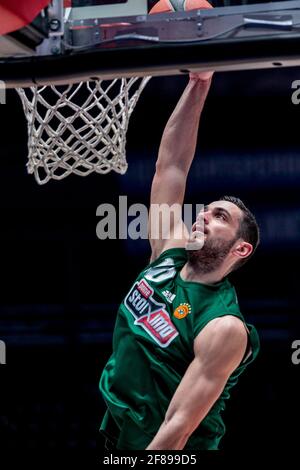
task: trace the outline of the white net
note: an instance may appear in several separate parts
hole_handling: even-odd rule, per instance
[[[127,169],[126,152],[126,134],[130,117],[133,110],[143,89],[151,77],[138,78],[138,77],[113,79],[112,81],[98,80],[59,86],[47,86],[16,89],[20,96],[28,123],[28,159],[27,168],[29,173],[35,175],[36,181],[40,184],[46,184],[50,179],[61,180],[72,173],[82,176],[86,176],[93,172],[104,174],[113,170],[121,174],[125,173]]]

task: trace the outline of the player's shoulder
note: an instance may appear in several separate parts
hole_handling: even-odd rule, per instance
[[[213,338],[219,342],[228,341],[229,337],[231,342],[236,341],[242,341],[247,339],[248,332],[244,323],[242,319],[236,316],[227,314],[213,319],[202,329],[198,336],[202,333]]]
[[[174,243],[173,245],[167,247],[161,251],[156,251],[152,250],[150,261],[150,264],[158,263],[166,258],[173,257],[171,258],[178,259],[176,258],[181,259],[187,260],[187,256],[185,248],[182,244],[175,245]]]
[[[215,318],[218,330],[221,331],[225,333],[230,332],[232,333],[242,331],[246,331],[244,323],[242,319],[236,316],[228,314],[220,317]]]
[[[246,350],[248,341],[247,331],[244,324],[239,318],[228,315],[216,318],[207,324],[205,328],[199,333],[194,342],[194,348],[195,356],[199,357],[203,362],[206,368],[214,373],[218,370],[222,374],[227,377],[232,373],[241,362]]]

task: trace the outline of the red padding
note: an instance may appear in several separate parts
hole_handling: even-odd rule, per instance
[[[1,20],[0,25],[0,35],[4,35],[17,30],[27,25],[32,22],[39,12],[49,4],[51,0],[0,0],[0,16]]]

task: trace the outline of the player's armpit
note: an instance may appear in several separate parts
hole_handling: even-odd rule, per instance
[[[232,316],[225,316],[211,321],[199,334],[196,338],[194,344],[195,357],[182,379],[169,405],[164,421],[155,437],[150,444],[147,449],[152,450],[182,450],[189,437],[205,417],[222,392],[229,377],[242,361],[247,345],[247,333],[243,323],[239,319]]]

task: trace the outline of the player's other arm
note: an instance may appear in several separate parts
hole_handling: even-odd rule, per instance
[[[163,423],[152,441],[146,449],[151,450],[181,450],[185,447],[187,440],[205,417],[222,392],[229,377],[242,361],[247,345],[247,333],[243,324],[238,318],[231,316],[225,316],[213,320],[202,330],[196,338],[194,344],[195,358],[189,366],[170,403]]]
[[[166,249],[176,245],[172,244],[172,239],[177,238],[177,246],[184,246],[181,238],[184,239],[187,233],[181,219],[177,222],[180,226],[178,231],[184,236],[174,237],[174,227],[176,220],[171,220],[171,225],[167,227],[163,225],[161,217],[158,217],[157,212],[158,205],[164,204],[168,206],[175,204],[182,205],[184,197],[187,176],[195,154],[200,116],[210,87],[212,73],[205,73],[197,75],[193,75],[183,93],[164,130],[159,150],[158,158],[156,164],[156,170],[152,184],[150,204],[149,237],[152,249],[152,259],[156,258],[160,253]]]

